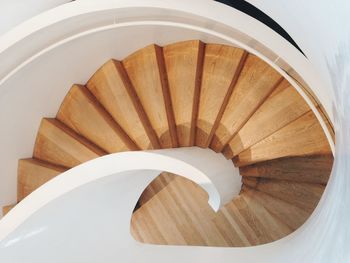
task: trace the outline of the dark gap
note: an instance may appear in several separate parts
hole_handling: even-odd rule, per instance
[[[259,9],[247,2],[243,0],[214,0],[230,6],[254,18],[258,20],[273,30],[285,39],[290,43],[296,48],[306,57],[304,53],[296,43],[286,31],[275,21]]]

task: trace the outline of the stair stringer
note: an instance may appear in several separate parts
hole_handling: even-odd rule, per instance
[[[17,228],[21,229],[21,226],[31,222],[31,216],[35,213],[40,214],[42,210],[45,210],[44,206],[49,205],[59,199],[64,199],[67,194],[75,191],[81,187],[88,184],[92,184],[109,176],[117,177],[121,184],[130,191],[138,190],[133,198],[126,198],[121,191],[119,198],[124,200],[128,205],[128,215],[130,220],[132,211],[140,196],[149,183],[157,177],[160,173],[164,171],[181,175],[195,182],[208,193],[208,204],[216,211],[224,204],[220,201],[228,199],[228,195],[223,190],[224,189],[219,183],[229,185],[236,183],[232,176],[234,167],[222,155],[206,149],[201,149],[197,147],[172,149],[154,151],[124,152],[107,155],[84,163],[69,170],[56,177],[36,190],[21,202],[0,221],[0,245],[6,245],[8,235],[12,237],[17,234]],[[152,176],[144,176],[144,170],[153,171]],[[211,165],[202,165],[206,158]],[[234,188],[241,189],[241,184]],[[121,215],[126,211],[120,211]]]

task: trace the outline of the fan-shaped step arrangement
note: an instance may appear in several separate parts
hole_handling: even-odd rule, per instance
[[[131,232],[138,241],[160,244],[204,245],[217,246],[249,246],[271,242],[287,235],[299,227],[310,215],[317,204],[328,181],[333,161],[330,146],[321,124],[313,111],[296,89],[273,68],[261,59],[239,48],[216,44],[206,44],[197,40],[171,44],[163,47],[153,44],[139,50],[119,61],[112,58],[100,67],[84,85],[74,84],[62,102],[55,118],[43,118],[38,131],[32,157],[18,161],[18,202],[44,183],[70,168],[103,155],[117,152],[195,146],[211,149],[234,161],[232,165],[239,167],[243,185],[241,194],[215,214],[207,205],[207,195],[197,186],[188,180],[164,172],[146,188],[137,205],[132,219]],[[311,108],[319,110],[320,121],[326,116],[320,104]],[[4,207],[4,212],[8,211],[12,206]],[[326,121],[324,127],[331,125]]]

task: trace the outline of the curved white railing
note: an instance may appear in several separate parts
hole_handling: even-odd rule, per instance
[[[52,255],[52,251],[43,252],[44,258],[51,255],[57,259],[53,260],[71,261],[76,256],[82,259],[91,260],[91,256],[84,252],[87,248],[82,244],[86,236],[73,234],[78,228],[89,236],[93,240],[97,241],[100,231],[105,227],[115,231],[109,231],[108,238],[103,235],[100,245],[109,247],[113,245],[116,250],[133,241],[129,231],[131,215],[136,204],[143,191],[154,178],[164,171],[181,175],[195,182],[207,192],[209,197],[208,202],[215,211],[239,194],[241,187],[241,181],[238,170],[233,166],[231,161],[224,158],[222,154],[216,153],[212,150],[195,147],[185,147],[183,148],[146,151],[117,153],[104,156],[80,165],[58,176],[35,191],[22,201],[4,218],[0,222],[0,257],[7,262],[21,262],[22,255],[26,254],[26,259],[30,262],[40,262],[38,253],[29,253],[29,250],[38,238],[42,242],[51,245],[57,239],[59,244],[54,249],[65,249],[67,239],[76,243],[79,248],[75,252],[75,256],[65,253],[58,257]],[[47,218],[52,216],[51,209],[58,210],[54,212],[61,215],[53,220]],[[82,219],[78,227],[73,223],[76,216]],[[97,224],[98,232],[90,231],[91,224]],[[67,213],[67,222],[63,218]],[[58,212],[60,208],[66,211]],[[94,244],[96,250],[99,244]],[[131,250],[124,253],[133,253]],[[100,212],[101,208],[105,212]],[[95,217],[90,215],[95,213]],[[112,239],[115,243],[111,244]],[[87,254],[83,256],[78,254]]]

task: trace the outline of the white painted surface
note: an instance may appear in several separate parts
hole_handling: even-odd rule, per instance
[[[16,180],[17,159],[31,157],[37,130],[42,117],[54,117],[65,95],[73,83],[84,84],[93,73],[106,61],[111,58],[121,59],[132,52],[151,43],[156,43],[162,45],[188,39],[200,39],[206,42],[223,43],[240,46],[259,56],[276,67],[272,60],[278,60],[279,56],[289,61],[292,66],[302,74],[316,93],[322,88],[317,77],[313,75],[311,67],[306,59],[287,42],[265,26],[250,17],[221,4],[210,1],[189,1],[151,0],[117,1],[106,0],[102,1],[78,1],[64,5],[34,18],[3,36],[0,41],[0,121],[3,125],[0,131],[0,158],[1,162],[0,187],[0,206],[16,202]],[[260,47],[260,43],[274,50],[277,56],[268,51],[264,55],[254,50]],[[285,73],[285,77],[295,84]],[[327,102],[324,107],[329,110]],[[320,99],[324,98],[321,91]]]
[[[70,262],[77,257],[91,260],[97,256],[95,250],[88,249],[96,256],[91,257],[90,253],[81,253],[87,248],[82,244],[87,240],[85,235],[76,235],[77,231],[89,235],[88,243],[91,245],[96,242],[95,249],[110,249],[114,247],[117,251],[132,241],[129,230],[132,211],[143,191],[152,180],[163,171],[174,173],[185,177],[195,182],[207,192],[209,197],[208,202],[216,212],[219,208],[222,200],[228,201],[238,194],[241,187],[240,176],[235,173],[235,169],[230,161],[226,160],[223,156],[208,149],[203,149],[195,147],[141,152],[124,152],[107,155],[80,165],[56,177],[39,188],[23,200],[0,221],[0,258],[9,262],[23,262],[23,256],[30,262],[42,262],[43,258],[51,257],[50,262]],[[63,253],[60,257],[53,256],[52,252],[40,249],[30,252],[37,244],[41,249],[44,242],[57,252],[67,246],[67,242],[72,242],[77,248],[75,255],[68,253]],[[231,188],[224,187],[224,184],[231,186],[239,191],[233,192]],[[100,231],[105,232],[102,237]],[[99,244],[98,237],[102,238]],[[97,232],[91,231],[99,228]],[[64,220],[65,214],[69,215]]]
[[[70,2],[69,0],[0,0],[0,35],[5,33],[22,22],[42,12],[58,6],[65,3]]]

